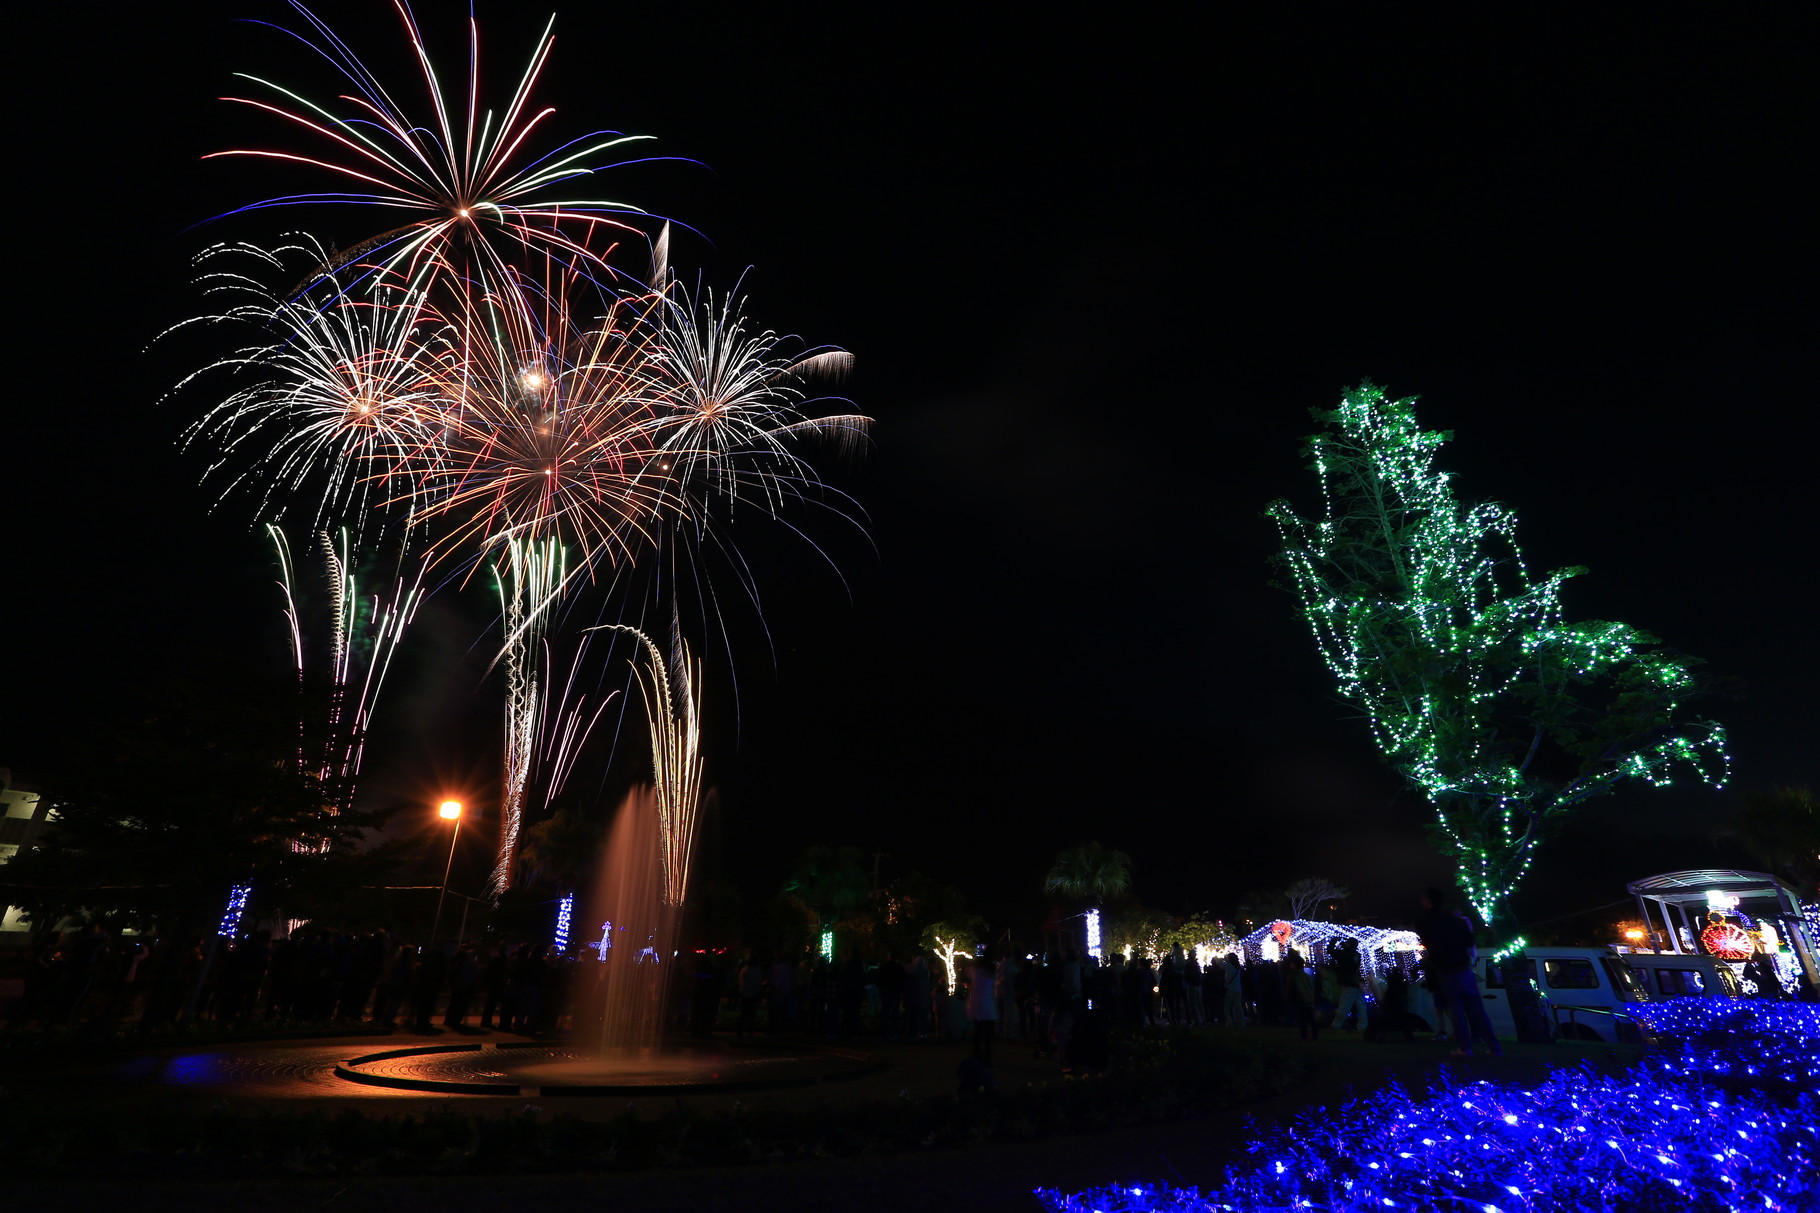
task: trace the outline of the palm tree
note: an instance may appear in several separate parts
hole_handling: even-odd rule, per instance
[[[1747,791],[1741,796],[1730,818],[1722,823],[1714,833],[1719,839],[1736,842],[1750,852],[1770,873],[1795,883],[1804,899],[1814,896],[1820,885],[1820,797],[1803,785]]]
[[[1045,878],[1044,890],[1085,904],[1088,912],[1101,910],[1107,900],[1121,896],[1130,890],[1132,859],[1122,851],[1105,849],[1096,841],[1070,848],[1059,853]]]

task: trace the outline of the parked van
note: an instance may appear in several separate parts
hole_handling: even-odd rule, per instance
[[[1609,948],[1528,947],[1518,969],[1534,980],[1559,1039],[1614,1043],[1636,1043],[1642,1040],[1641,1030],[1630,1014],[1636,1005],[1653,1000],[1637,973]],[[1476,965],[1479,987],[1492,1028],[1502,1038],[1515,1038],[1516,1028],[1502,974],[1482,959]]]
[[[1651,998],[1743,998],[1745,993],[1736,975],[1728,965],[1712,956],[1684,954],[1630,952],[1623,956],[1624,963],[1638,975]]]

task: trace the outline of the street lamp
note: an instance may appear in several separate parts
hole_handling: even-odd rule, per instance
[[[445,874],[440,893],[430,942],[432,947],[436,946],[440,927],[440,920],[447,893],[455,848],[459,833],[463,807],[460,801],[448,800],[440,804],[439,813],[442,819],[454,821],[455,825],[452,831],[448,860],[445,866]]]

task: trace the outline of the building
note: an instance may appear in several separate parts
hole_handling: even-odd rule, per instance
[[[14,783],[9,769],[0,767],[0,874],[4,874],[4,865],[16,854],[35,847],[44,830],[56,817],[55,810],[36,789]],[[0,946],[20,946],[26,943],[28,927],[19,908],[4,904],[0,909]]]

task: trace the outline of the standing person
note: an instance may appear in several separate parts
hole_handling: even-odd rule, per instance
[[[1183,964],[1184,956],[1180,945],[1174,945],[1167,956],[1159,957],[1159,982],[1163,1012],[1171,1026],[1182,1026],[1186,1021],[1185,974]]]
[[[1299,1039],[1307,1040],[1318,1039],[1318,1027],[1315,1017],[1316,992],[1314,982],[1300,953],[1293,947],[1285,952],[1283,963],[1283,988],[1284,1004],[1297,1027]]]
[[[413,1030],[420,1034],[433,1034],[436,1030],[433,1019],[448,967],[446,951],[454,945],[438,943],[425,949],[417,971],[412,993],[413,1003]]]
[[[491,1030],[497,1013],[502,1029],[509,1026],[510,1010],[506,1008],[505,997],[509,979],[511,945],[501,942],[489,955],[482,970],[480,984],[483,998],[480,1025],[481,1030]]]
[[[769,984],[766,993],[766,1031],[773,1034],[794,1029],[798,1019],[796,984],[796,965],[788,955],[781,955],[770,967]]]
[[[1417,921],[1416,929],[1425,950],[1425,966],[1433,972],[1438,992],[1444,993],[1457,1036],[1458,1046],[1454,1052],[1458,1056],[1472,1056],[1476,1034],[1493,1056],[1501,1055],[1502,1050],[1486,1015],[1473,968],[1474,944],[1471,926],[1463,917],[1448,910],[1444,894],[1437,888],[1430,887],[1423,892],[1423,912]]]
[[[1017,1036],[1015,1014],[1017,998],[1017,984],[1022,972],[1015,955],[1008,955],[997,967],[995,977],[995,995],[997,999],[998,1020],[1002,1027],[1000,1034],[1007,1037]]]
[[[380,994],[374,1009],[375,1024],[378,1028],[388,1031],[395,1029],[399,1012],[412,987],[412,977],[416,959],[414,950],[407,944],[400,942],[396,946],[381,980]]]
[[[756,1033],[757,1013],[766,988],[766,968],[763,962],[755,956],[748,956],[738,974],[739,1011],[735,1035],[748,1038]]]
[[[1372,1041],[1384,1039],[1388,1032],[1401,1031],[1406,1042],[1414,1041],[1408,1009],[1408,981],[1400,968],[1393,964],[1385,976],[1383,988],[1377,1002],[1371,1011],[1364,1035],[1365,1039]]]
[[[1036,977],[1033,970],[1034,956],[1027,955],[1019,966],[1014,983],[1014,994],[1016,1006],[1017,1035],[1021,1038],[1031,1038],[1035,1033],[1036,1011]]]
[[[1193,953],[1188,953],[1183,968],[1183,982],[1188,1021],[1191,1025],[1200,1026],[1205,1023],[1204,995],[1205,977],[1201,966]]]
[[[888,950],[877,968],[875,982],[879,998],[880,1035],[887,1039],[897,1039],[904,1026],[902,1008],[905,985],[905,972],[894,951]]]
[[[989,957],[981,957],[974,960],[968,971],[967,1015],[972,1024],[974,1044],[973,1055],[987,1065],[991,1065],[992,1046],[997,1024],[997,1001],[995,985],[995,965]]]
[[[480,979],[480,964],[474,944],[464,943],[456,954],[452,972],[450,995],[443,1021],[445,1027],[464,1031],[466,1017],[471,1007]]]
[[[1334,951],[1333,960],[1339,993],[1335,1015],[1335,1026],[1348,1031],[1354,1030],[1355,1025],[1349,1021],[1349,1016],[1356,1011],[1358,1019],[1357,1027],[1363,1028],[1366,1017],[1365,1005],[1362,994],[1362,972],[1361,957],[1356,940],[1347,940]]]
[[[920,1040],[926,1034],[930,1013],[933,980],[926,957],[918,951],[905,966],[904,998],[907,1009],[907,1028],[910,1040]]]
[[[1246,1021],[1243,988],[1243,971],[1237,953],[1228,953],[1222,964],[1225,986],[1224,1004],[1225,1020],[1228,1026],[1244,1026]]]

